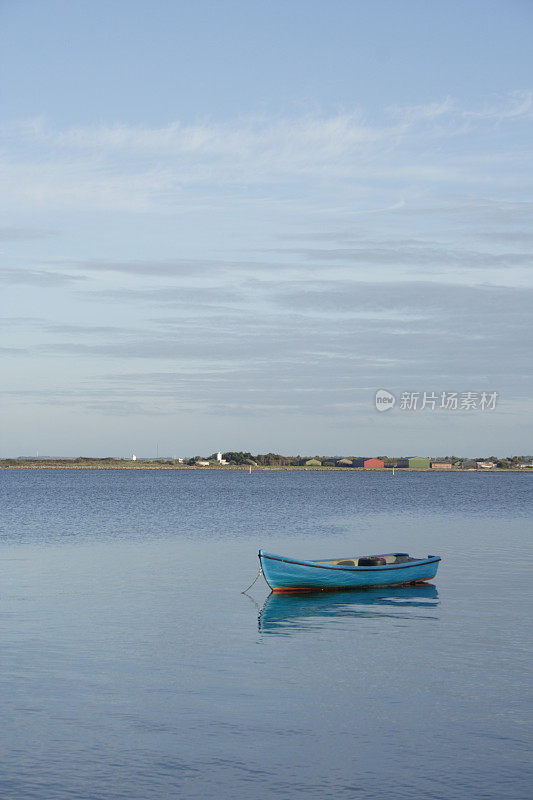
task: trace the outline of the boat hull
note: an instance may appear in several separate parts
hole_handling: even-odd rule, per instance
[[[304,592],[391,586],[424,582],[433,579],[436,575],[440,558],[434,555],[404,564],[389,564],[382,566],[358,566],[350,567],[318,564],[317,562],[291,559],[267,553],[260,549],[259,558],[265,579],[274,593]]]

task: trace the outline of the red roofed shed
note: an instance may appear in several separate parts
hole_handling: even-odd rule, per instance
[[[376,458],[371,458],[365,460],[363,465],[365,469],[384,469],[384,461]]]

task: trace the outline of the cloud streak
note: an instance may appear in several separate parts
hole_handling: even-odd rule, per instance
[[[45,288],[54,288],[71,285],[85,280],[83,275],[58,272],[44,269],[34,269],[21,267],[17,269],[13,268],[0,268],[0,282],[9,285],[16,285],[31,286]]]
[[[49,238],[58,234],[57,230],[51,230],[32,228],[4,227],[0,227],[0,242],[18,242],[31,241]]]
[[[359,180],[365,184],[387,182],[489,184],[502,153],[485,148],[493,170],[488,170],[468,137],[483,128],[489,136],[495,125],[515,125],[532,120],[532,101],[530,93],[514,93],[497,106],[463,109],[450,99],[421,106],[390,110],[389,116],[376,122],[358,110],[329,116],[309,115],[286,118],[242,118],[227,123],[205,122],[191,125],[176,121],[159,127],[106,125],[55,130],[44,118],[3,126],[4,156],[0,164],[0,175],[12,204],[59,205],[138,212],[184,206],[191,200],[187,193],[192,189],[204,195],[207,189],[217,196],[224,192],[251,200],[254,194],[252,187],[267,195],[287,182],[324,188],[332,181],[347,188],[349,181]],[[523,158],[511,151],[505,157],[505,181],[511,173],[522,174]],[[463,138],[468,156],[443,143]]]
[[[393,107],[389,111],[389,120],[379,123],[373,122],[360,110],[327,116],[310,114],[291,118],[249,117],[226,123],[205,122],[193,125],[175,121],[161,127],[129,126],[124,124],[87,126],[58,131],[51,128],[42,117],[19,126],[18,133],[27,139],[69,150],[125,152],[178,155],[224,157],[240,152],[245,158],[263,153],[283,155],[298,156],[302,150],[313,155],[323,161],[368,145],[395,144],[401,137],[431,131],[434,135],[449,136],[464,131],[464,121],[479,122],[488,120],[499,123],[508,120],[529,120],[533,118],[533,92],[516,90],[498,104],[471,109],[460,108],[452,98],[416,106]],[[449,128],[441,127],[444,119]]]
[[[477,251],[467,249],[455,250],[445,246],[429,243],[417,243],[399,242],[385,247],[382,242],[375,242],[357,247],[323,248],[314,247],[290,248],[281,249],[276,252],[299,256],[307,260],[326,262],[344,262],[351,264],[384,265],[419,267],[434,265],[447,267],[502,268],[510,265],[529,268],[533,266],[533,253]]]

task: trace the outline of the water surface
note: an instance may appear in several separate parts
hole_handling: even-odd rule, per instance
[[[98,800],[220,797],[245,798],[530,798],[531,772],[527,758],[530,699],[528,694],[530,578],[531,475],[398,473],[207,472],[23,470],[0,472],[1,510],[0,614],[3,717],[0,763],[0,797],[12,800]],[[270,595],[265,584],[258,581],[247,596],[239,594],[256,575],[258,547],[295,556],[316,558],[396,551],[444,557],[433,585],[290,597]]]

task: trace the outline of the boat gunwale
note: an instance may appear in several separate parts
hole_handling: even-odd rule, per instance
[[[268,554],[259,549],[259,559],[261,564],[261,558],[267,558],[285,563],[321,569],[327,569],[337,571],[350,571],[348,572],[360,571],[364,572],[369,571],[385,571],[395,569],[405,569],[422,566],[423,565],[440,562],[441,557],[437,556],[429,556],[423,559],[419,559],[411,563],[391,564],[375,566],[350,566],[328,565],[315,562],[287,558],[271,554]]]

